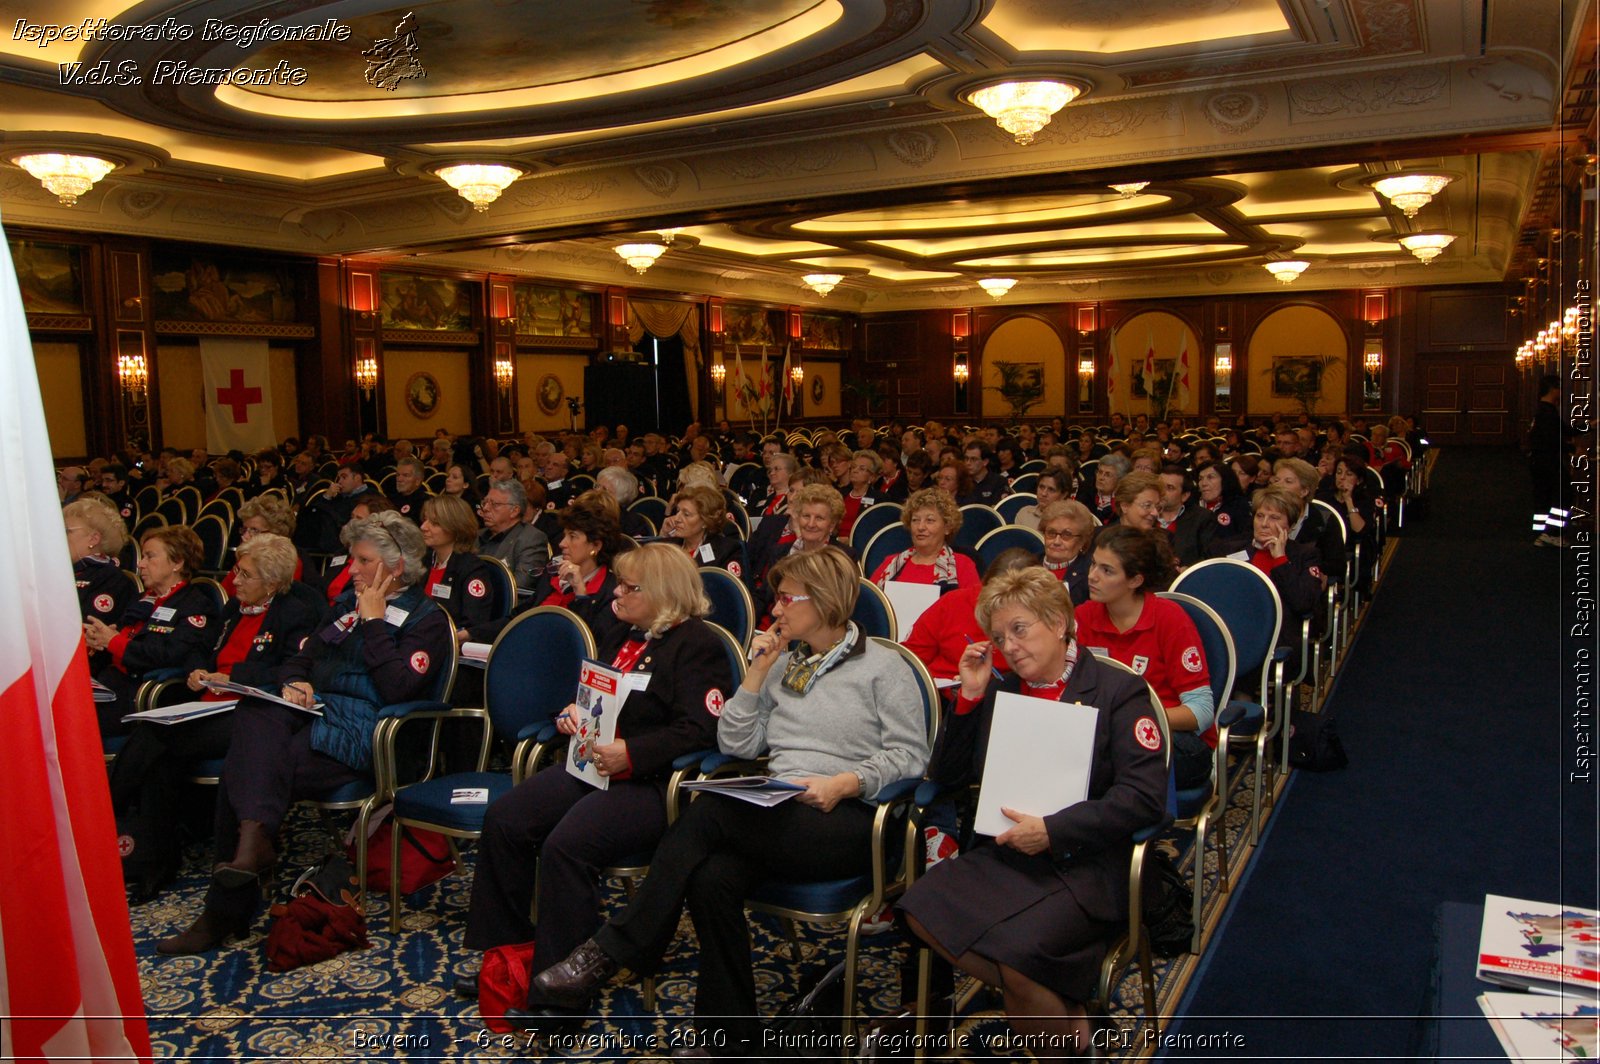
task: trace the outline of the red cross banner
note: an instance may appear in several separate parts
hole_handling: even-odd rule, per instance
[[[51,477],[52,459],[28,330],[6,242],[0,240],[0,474],[9,489],[4,516],[0,518],[0,570],[8,574],[9,591],[0,601],[0,714],[6,735],[5,800],[0,803],[0,850],[6,863],[0,878],[0,1059],[59,1061],[150,1060],[152,1056],[116,839],[115,827],[63,524]]]
[[[207,449],[213,454],[223,454],[232,449],[248,452],[273,445],[277,442],[273,426],[268,350],[267,341],[203,337],[200,344],[207,429]]]

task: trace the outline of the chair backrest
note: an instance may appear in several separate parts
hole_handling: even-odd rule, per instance
[[[196,519],[192,528],[202,543],[202,558],[201,569],[213,572],[221,571],[228,548],[230,531],[229,524],[215,514],[205,514]]]
[[[1024,548],[1042,557],[1044,549],[1044,542],[1040,533],[1034,529],[1015,525],[1006,525],[989,532],[977,544],[975,549],[985,571],[994,560],[1002,551],[1015,547]]]
[[[873,538],[878,532],[899,522],[903,509],[902,504],[893,502],[880,502],[862,511],[858,515],[850,533],[850,546],[858,555],[862,555]]]
[[[454,682],[459,666],[460,652],[456,626],[447,611],[443,610],[450,637],[446,660],[442,662],[435,676],[435,686],[430,696],[433,701],[450,702]]]
[[[593,476],[585,473],[577,473],[569,476],[566,481],[575,495],[594,488],[595,484]]]
[[[213,515],[218,517],[231,527],[235,517],[236,504],[225,498],[217,498],[205,503],[200,509],[196,518]]]
[[[447,472],[437,472],[430,474],[425,478],[425,482],[430,491],[436,494],[443,490],[448,478],[448,473]]]
[[[1269,579],[1251,564],[1232,559],[1210,559],[1185,569],[1170,589],[1191,596],[1211,607],[1222,619],[1234,644],[1237,675],[1247,675],[1262,667],[1272,654],[1282,620],[1282,602]]]
[[[747,662],[744,648],[740,645],[733,634],[716,622],[707,620],[706,624],[723,644],[731,670],[733,689],[737,689],[746,674]]]
[[[1076,476],[1080,484],[1093,485],[1098,469],[1098,459],[1089,459],[1081,464],[1078,468]]]
[[[962,519],[961,527],[952,539],[950,544],[974,548],[985,535],[1005,525],[1006,521],[997,510],[987,505],[979,503],[972,503],[960,508]]]
[[[857,604],[851,616],[861,630],[863,634],[892,641],[898,639],[898,626],[893,608],[886,594],[872,582],[863,577],[857,579],[860,586]]]
[[[1012,482],[1011,487],[1013,492],[1030,493],[1035,490],[1039,476],[1037,472],[1020,473]]]
[[[525,726],[550,720],[575,698],[581,662],[596,655],[595,639],[585,623],[573,612],[557,606],[538,606],[518,616],[501,631],[491,648],[484,677],[485,705],[496,733],[514,741]]]
[[[667,514],[667,500],[656,496],[641,496],[629,505],[628,509],[648,519],[655,528],[659,529]]]
[[[743,503],[736,494],[724,487],[722,493],[725,499],[727,512],[729,521],[734,525],[740,538],[747,541],[751,534],[750,519]]]
[[[727,630],[743,646],[748,647],[752,638],[755,620],[753,600],[743,582],[721,567],[701,566],[699,570],[703,586],[713,608],[707,619]]]
[[[190,584],[205,590],[212,596],[214,606],[219,614],[228,601],[228,596],[226,592],[218,581],[209,577],[197,576],[189,580]]]
[[[911,538],[909,530],[902,524],[896,523],[883,528],[869,540],[866,549],[860,553],[863,572],[870,577],[886,559],[911,548]]]
[[[1197,628],[1210,677],[1214,707],[1220,712],[1230,698],[1236,670],[1236,654],[1230,633],[1220,615],[1199,599],[1185,593],[1168,591],[1160,593],[1161,597],[1173,601],[1182,607]]]
[[[491,609],[493,618],[501,618],[509,616],[515,608],[517,601],[517,590],[514,577],[507,562],[491,555],[481,554],[476,556],[487,565],[491,588]]]
[[[916,678],[922,697],[925,720],[930,747],[937,735],[940,724],[940,716],[943,704],[935,682],[924,663],[904,646],[890,639],[874,636],[872,641],[894,651],[911,669]]]
[[[183,498],[175,495],[163,499],[153,513],[162,517],[166,523],[171,525],[188,524],[190,513]]]
[[[1032,459],[1022,463],[1018,468],[1020,474],[1036,474],[1042,472],[1046,467],[1046,462],[1042,459]]]
[[[198,487],[191,484],[183,484],[172,491],[171,495],[182,500],[187,513],[192,515],[197,514],[203,503],[203,497]]]
[[[141,517],[135,524],[132,530],[132,536],[135,541],[139,540],[146,532],[156,528],[165,527],[168,523],[165,517],[158,511],[154,511]]]
[[[1027,491],[1019,491],[1007,496],[996,503],[995,508],[1008,524],[1015,524],[1021,511],[1025,508],[1037,505],[1037,496],[1032,492],[1031,488]]]
[[[1161,733],[1164,758],[1170,769],[1172,752],[1171,731],[1165,708],[1162,704],[1158,695],[1148,681],[1144,681],[1151,702],[1153,713]],[[1096,660],[1102,665],[1134,677],[1140,677],[1133,669],[1121,662],[1107,656],[1096,655]],[[1172,810],[1173,789],[1168,786],[1168,805],[1169,815]]]
[[[134,499],[136,514],[142,516],[153,512],[160,501],[160,491],[155,485],[146,485],[138,490],[135,494]]]

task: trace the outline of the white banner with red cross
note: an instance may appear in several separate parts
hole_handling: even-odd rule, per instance
[[[207,430],[207,449],[213,454],[224,454],[233,448],[247,452],[272,446],[277,442],[273,428],[268,345],[265,340],[217,338],[201,338],[200,345]]]

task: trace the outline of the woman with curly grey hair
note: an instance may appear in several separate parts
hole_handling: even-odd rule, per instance
[[[438,670],[451,668],[454,659],[450,620],[425,593],[424,545],[420,529],[395,511],[386,511],[348,523],[340,536],[350,551],[351,584],[334,603],[333,620],[309,638],[280,670],[281,697],[298,708],[246,697],[234,711],[233,736],[223,770],[215,817],[218,860],[203,914],[183,933],[158,943],[158,951],[168,954],[205,953],[247,929],[259,895],[259,879],[276,861],[274,838],[290,806],[299,799],[320,797],[371,774],[373,731],[383,705],[438,696]],[[301,711],[320,706],[320,715]]]

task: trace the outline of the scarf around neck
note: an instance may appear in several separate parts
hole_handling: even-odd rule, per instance
[[[854,621],[848,621],[844,636],[835,644],[824,651],[815,651],[807,644],[802,642],[791,653],[781,682],[783,687],[797,694],[805,695],[820,677],[849,655],[859,639],[859,631]]]

